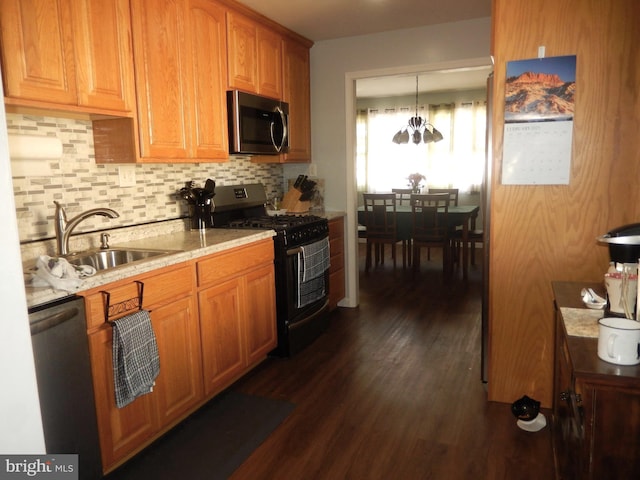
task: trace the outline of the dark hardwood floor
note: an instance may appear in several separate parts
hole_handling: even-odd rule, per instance
[[[429,479],[448,480],[467,479],[544,480],[554,478],[550,427],[532,434],[519,429],[508,405],[488,402],[485,385],[480,380],[480,338],[481,266],[471,267],[468,281],[463,281],[459,270],[448,284],[443,284],[440,254],[432,250],[431,262],[423,255],[421,272],[414,277],[409,270],[403,272],[400,251],[398,246],[398,268],[394,270],[388,252],[385,266],[373,268],[368,275],[364,275],[364,257],[360,259],[360,306],[355,309],[340,309],[333,313],[328,331],[306,349],[291,359],[270,359],[232,387],[242,392],[287,400],[296,404],[295,410],[243,464],[231,478],[235,480],[256,479]],[[549,422],[550,413],[544,412]]]

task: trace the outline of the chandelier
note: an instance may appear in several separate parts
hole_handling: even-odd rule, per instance
[[[418,115],[418,76],[416,76],[416,111],[415,116],[411,117],[408,122],[408,125],[401,128],[394,136],[392,141],[397,144],[408,144],[410,137],[414,144],[419,144],[422,140],[424,143],[437,142],[443,139],[443,135],[434,126]]]

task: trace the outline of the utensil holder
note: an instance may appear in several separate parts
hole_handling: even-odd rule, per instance
[[[213,227],[212,210],[212,204],[206,204],[204,205],[190,205],[191,221],[191,230],[201,230]]]

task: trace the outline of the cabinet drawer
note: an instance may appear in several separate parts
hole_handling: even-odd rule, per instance
[[[113,305],[138,298],[140,286],[136,281],[142,283],[143,293],[143,308],[151,308],[159,304],[165,304],[192,292],[194,282],[191,268],[187,265],[179,268],[148,276],[135,277],[125,281],[106,285],[98,291],[87,295],[85,303],[88,329],[98,327],[106,321],[107,294],[109,299],[109,304]],[[112,320],[123,315],[112,315]]]
[[[176,299],[185,295],[189,294],[193,291],[194,279],[191,268],[184,266],[184,267],[144,279],[144,297],[143,302],[145,308],[151,308],[157,304],[166,304],[172,299]]]
[[[197,272],[198,286],[200,287],[227,279],[249,269],[255,268],[266,263],[272,262],[274,257],[274,248],[272,239],[268,239],[245,247],[241,247],[213,255],[203,260],[197,262]]]
[[[334,260],[338,260],[337,257],[343,255],[344,251],[344,222],[342,218],[338,218],[333,220],[329,222],[329,235],[331,259],[332,267],[334,263]]]
[[[337,219],[329,221],[329,234],[330,240],[341,238],[342,239],[344,235],[344,222],[342,218]]]

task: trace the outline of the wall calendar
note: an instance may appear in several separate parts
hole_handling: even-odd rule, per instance
[[[507,62],[504,137],[501,184],[510,185],[569,185],[574,110],[576,55]]]

